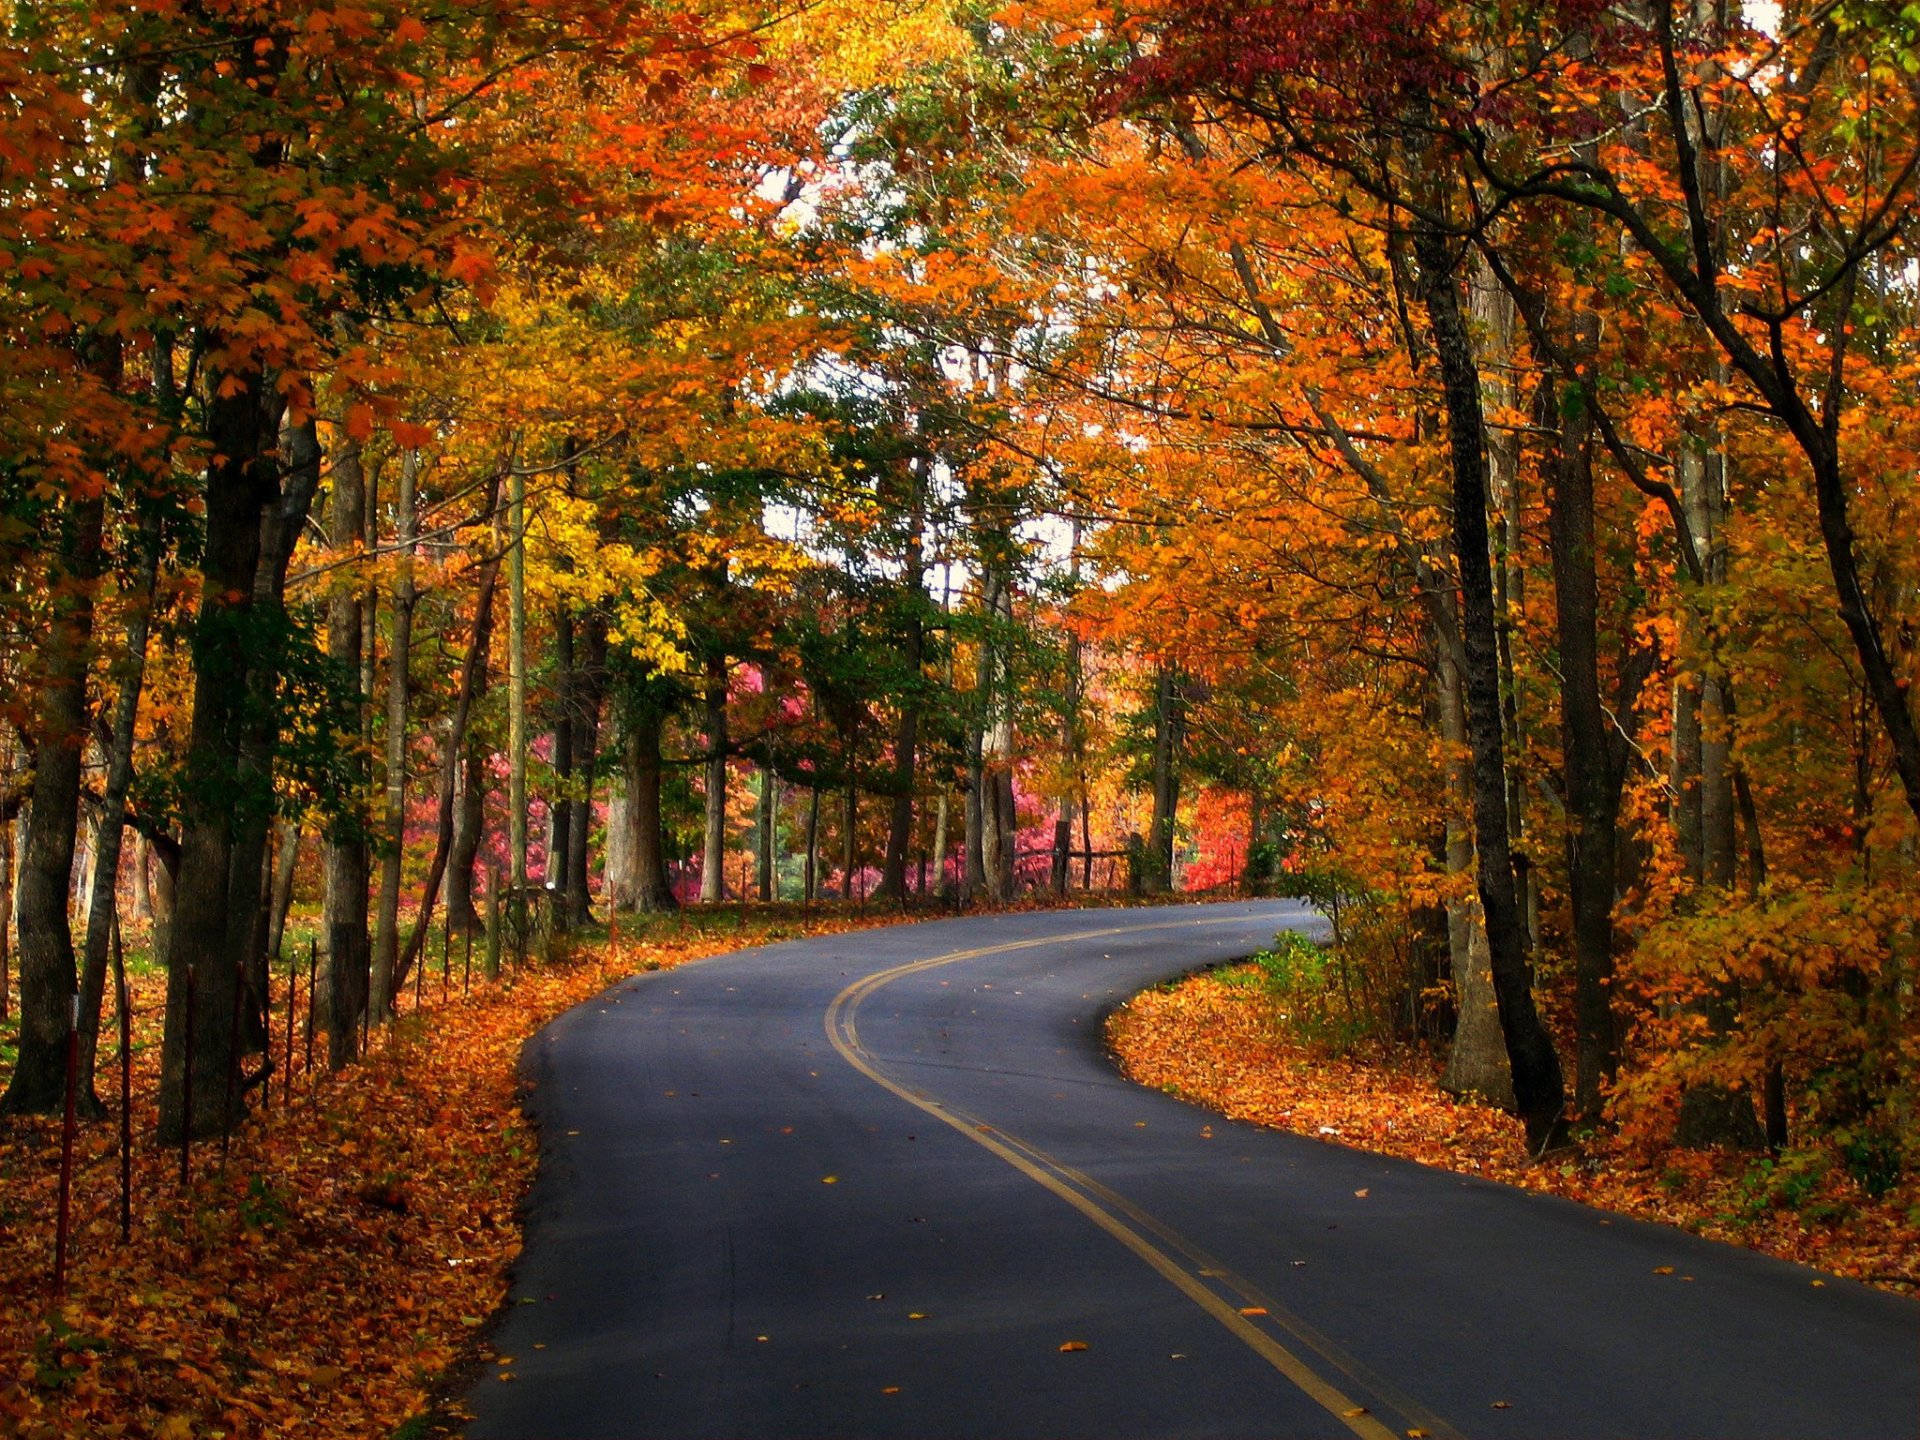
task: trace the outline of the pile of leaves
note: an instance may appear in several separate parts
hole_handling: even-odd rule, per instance
[[[120,1239],[118,1118],[82,1125],[77,1153],[69,1279],[64,1297],[51,1296],[60,1122],[10,1120],[0,1130],[0,1436],[313,1437],[427,1433],[434,1389],[503,1301],[521,1233],[517,1207],[531,1181],[538,1148],[520,1112],[514,1065],[524,1039],[553,1016],[632,974],[768,941],[888,923],[897,914],[816,911],[811,915],[726,911],[663,920],[581,949],[565,964],[513,970],[462,999],[458,975],[445,1002],[430,983],[420,1010],[408,994],[397,1022],[378,1030],[364,1062],[329,1075],[322,1038],[312,1073],[296,1065],[290,1106],[276,1077],[272,1108],[238,1126],[223,1162],[218,1140],[194,1145],[190,1183],[180,1186],[178,1150],[152,1143],[164,976],[136,977],[132,1237]],[[118,1057],[108,1044],[101,1055],[102,1098],[114,1104]]]
[[[1670,1224],[1907,1294],[1920,1293],[1920,1184],[1910,1173],[1888,1186],[1862,1182],[1838,1148],[1826,1146],[1771,1156],[1650,1146],[1608,1133],[1585,1137],[1577,1149],[1532,1162],[1520,1121],[1496,1109],[1452,1097],[1438,1087],[1439,1068],[1425,1051],[1401,1048],[1337,1049],[1301,1037],[1251,963],[1209,972],[1140,994],[1113,1014],[1107,1039],[1128,1077],[1240,1119],[1581,1201],[1610,1211]]]

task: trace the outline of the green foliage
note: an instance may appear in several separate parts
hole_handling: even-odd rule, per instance
[[[1753,1224],[1775,1210],[1802,1211],[1820,1191],[1827,1177],[1829,1162],[1820,1152],[1807,1150],[1785,1150],[1777,1158],[1765,1157],[1755,1161],[1738,1183],[1734,1208],[1724,1217],[1735,1224]]]
[[[1904,1146],[1898,1132],[1884,1122],[1871,1122],[1857,1127],[1844,1127],[1835,1131],[1833,1138],[1850,1175],[1870,1197],[1877,1199],[1891,1191],[1901,1178],[1905,1164]]]
[[[1283,1024],[1307,1041],[1338,1050],[1350,1050],[1373,1031],[1364,1011],[1356,1007],[1351,969],[1342,954],[1293,931],[1277,935],[1274,948],[1254,956],[1257,978]]]

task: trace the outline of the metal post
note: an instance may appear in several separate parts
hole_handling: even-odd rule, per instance
[[[71,994],[66,1049],[65,1097],[59,1184],[53,1288],[56,1295],[64,1292],[70,1222],[71,1189],[76,1121],[76,1096],[78,1073],[78,1027],[80,1007],[79,993]]]

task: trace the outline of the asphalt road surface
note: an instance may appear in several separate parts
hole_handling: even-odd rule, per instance
[[[1288,901],[1149,910],[1060,912],[969,918],[785,944],[635,978],[561,1017],[532,1041],[526,1061],[543,1142],[525,1249],[495,1346],[507,1362],[468,1392],[474,1440],[490,1437],[1237,1437],[1910,1437],[1920,1434],[1920,1305],[1812,1271],[1557,1200],[1225,1120],[1119,1078],[1100,1046],[1103,1014],[1142,986],[1261,947],[1278,928],[1317,923]]]

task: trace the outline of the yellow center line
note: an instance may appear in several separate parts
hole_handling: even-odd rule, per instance
[[[867,997],[898,979],[967,960],[1055,944],[1200,925],[1246,923],[1245,915],[1136,926],[1109,927],[967,949],[893,966],[847,985],[829,1004],[824,1018],[829,1041],[844,1061],[874,1083],[962,1134],[1066,1202],[1135,1255],[1363,1440],[1393,1440],[1397,1433],[1309,1366],[1307,1362],[1227,1301],[1208,1280],[1223,1281],[1243,1298],[1253,1300],[1257,1292],[1138,1206],[1033,1145],[902,1084],[881,1071],[861,1047],[856,1024],[858,1008]],[[1458,1437],[1453,1429],[1387,1390],[1309,1327],[1262,1300],[1248,1306],[1262,1309],[1325,1360],[1357,1380],[1435,1437]],[[1188,1258],[1185,1265],[1142,1232],[1149,1232]]]

